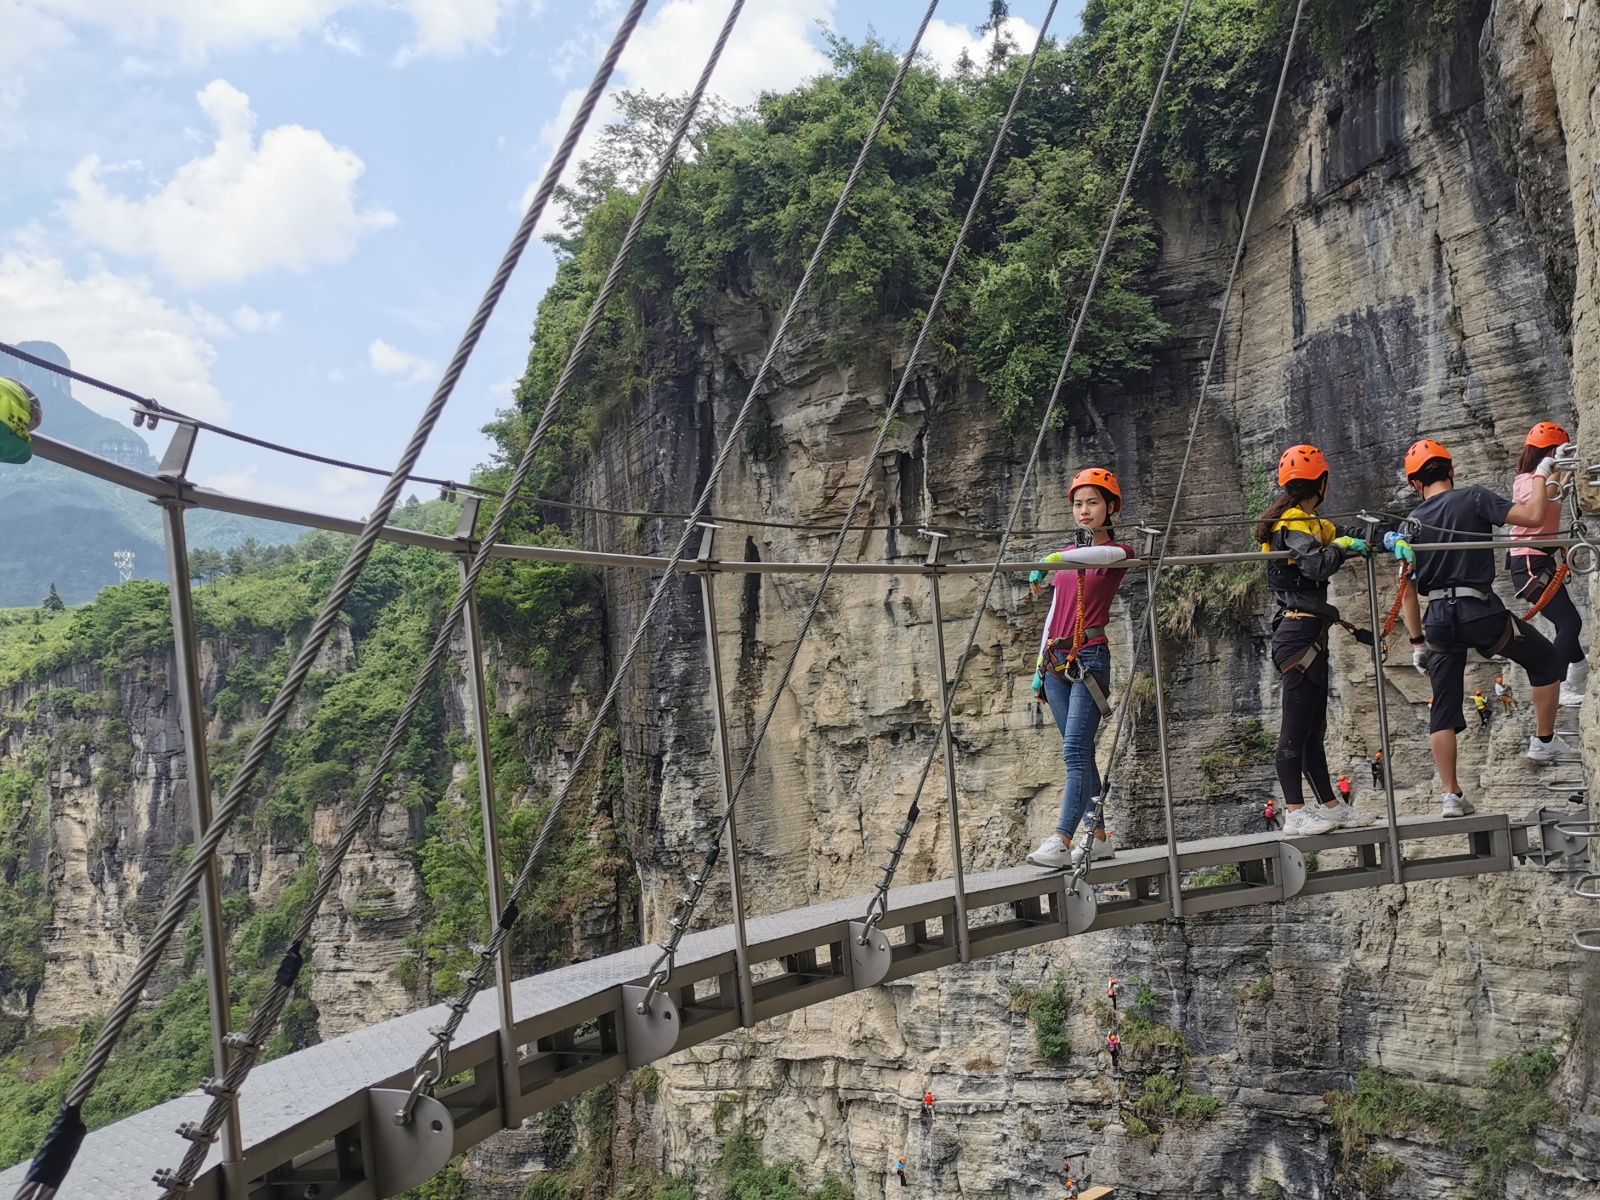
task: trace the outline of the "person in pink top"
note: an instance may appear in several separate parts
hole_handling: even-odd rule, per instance
[[[1562,503],[1559,490],[1533,473],[1536,466],[1557,447],[1571,440],[1566,430],[1553,422],[1540,422],[1529,432],[1518,465],[1511,498],[1516,505],[1530,501],[1536,486],[1547,486],[1551,491],[1544,521],[1538,527],[1510,526],[1510,535],[1533,544],[1508,550],[1506,565],[1519,596],[1531,603],[1537,602],[1553,578],[1558,562],[1548,547],[1539,547],[1539,540],[1555,537],[1560,528]],[[1589,663],[1579,641],[1583,621],[1563,582],[1540,611],[1555,626],[1554,644],[1567,668],[1559,693],[1559,705],[1575,707],[1583,702]]]
[[[1075,475],[1068,493],[1079,530],[1078,543],[1046,556],[1041,562],[1061,565],[1052,578],[1053,597],[1043,630],[1032,691],[1047,701],[1063,741],[1066,780],[1057,827],[1027,858],[1030,863],[1055,869],[1080,861],[1085,848],[1072,846],[1078,823],[1094,830],[1092,858],[1110,857],[1114,852],[1101,819],[1096,821],[1092,803],[1102,788],[1094,753],[1095,736],[1109,705],[1110,653],[1106,633],[1111,604],[1126,570],[1118,565],[1134,556],[1131,547],[1115,542],[1110,518],[1121,509],[1120,487],[1111,471],[1091,467]],[[1029,578],[1034,595],[1042,595],[1046,572],[1036,569]]]

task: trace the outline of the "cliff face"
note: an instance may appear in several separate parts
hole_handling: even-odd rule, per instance
[[[753,1122],[769,1155],[844,1174],[860,1196],[878,1195],[899,1152],[921,1194],[1037,1195],[1059,1186],[1062,1154],[1087,1153],[1095,1178],[1146,1196],[1459,1196],[1474,1183],[1476,1144],[1436,1127],[1354,1137],[1343,1108],[1325,1097],[1370,1064],[1480,1105],[1488,1065],[1560,1038],[1562,1116],[1540,1130],[1541,1164],[1516,1164],[1494,1189],[1508,1196],[1588,1196],[1600,1182],[1600,1113],[1589,1085],[1596,983],[1569,935],[1594,915],[1561,878],[1526,866],[1509,875],[1353,893],[1090,936],[852,996],[682,1055],[668,1067],[641,1156],[663,1170],[707,1164],[740,1114]],[[1456,453],[1460,477],[1506,490],[1525,430],[1540,418],[1576,424],[1588,452],[1600,378],[1595,236],[1600,9],[1500,2],[1444,50],[1387,79],[1368,69],[1294,87],[1235,297],[1222,384],[1214,389],[1180,514],[1193,549],[1247,548],[1249,533],[1217,522],[1242,514],[1286,443],[1309,439],[1330,455],[1334,510],[1409,508],[1399,460],[1415,437],[1436,436]],[[752,912],[866,892],[909,800],[937,711],[927,586],[916,578],[864,577],[834,582],[781,703],[739,817]],[[1243,204],[1232,194],[1153,197],[1165,241],[1157,275],[1162,311],[1183,334],[1153,375],[1074,405],[1051,444],[1023,516],[1032,529],[1070,525],[1064,485],[1087,462],[1113,464],[1138,516],[1163,516]],[[726,476],[714,507],[722,517],[824,524],[841,517],[905,349],[889,329],[840,332],[815,322],[786,345],[755,446]],[[998,590],[957,698],[958,783],[969,869],[1014,863],[1054,821],[1061,775],[1058,738],[1026,690],[1042,610],[1016,581]],[[702,852],[717,807],[697,584],[687,582],[653,636],[654,656],[623,732],[637,775],[646,937],[659,935],[684,871]],[[1263,615],[1203,613],[1195,636],[1165,645],[1180,836],[1233,831],[1274,786],[1250,722],[1275,725],[1276,683],[1266,661]],[[926,549],[910,530],[1000,525],[1024,458],[971,379],[927,374],[878,467],[869,523],[903,528],[858,536],[848,553],[917,561]],[[725,296],[681,370],[620,421],[579,490],[596,505],[685,509],[761,352],[771,316]],[[791,646],[812,582],[765,574],[718,579],[717,604],[737,763]],[[1527,706],[1462,740],[1466,777],[1480,807],[1516,813],[1563,802],[1519,756],[1532,727]],[[1364,649],[1339,639],[1329,758],[1352,771],[1363,807],[1382,807],[1364,767],[1377,745],[1372,671]],[[1397,671],[1387,681],[1402,813],[1435,812],[1424,678]],[[1093,1004],[1111,974],[1148,983],[1148,1016],[1182,1036],[1143,1050],[1120,1078],[1098,1051],[1109,1025]],[[1162,837],[1159,785],[1146,726],[1111,824],[1132,844]],[[817,559],[825,540],[725,521],[721,557]],[[1073,1052],[1063,1068],[1038,1058],[1025,1007],[1059,977]],[[948,833],[938,790],[927,796],[900,879],[948,874]],[[1221,1107],[1186,1121],[1143,1097],[1161,1065]],[[1113,621],[1120,688],[1143,590],[1130,582]],[[946,583],[947,643],[962,644],[977,588]],[[643,607],[640,580],[608,579],[616,629]],[[994,541],[956,532],[945,557],[985,558]],[[1366,594],[1352,570],[1335,598],[1361,620]],[[623,529],[591,518],[585,543],[620,549]],[[925,1086],[940,1099],[931,1124],[916,1113]],[[1588,753],[1600,752],[1592,708],[1582,724]],[[1471,686],[1489,687],[1495,666],[1475,662]]]

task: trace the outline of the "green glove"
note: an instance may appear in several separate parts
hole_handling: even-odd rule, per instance
[[[1029,579],[1030,585],[1039,585],[1045,580],[1045,573],[1039,570],[1035,570],[1030,573]]]
[[[1041,672],[1036,671],[1032,681],[1032,690],[1036,697],[1042,694],[1044,687],[1044,681]]]
[[[1362,539],[1349,536],[1339,536],[1334,539],[1333,544],[1346,551],[1365,557],[1369,551],[1368,544]]]
[[[1392,532],[1385,536],[1385,546],[1392,551],[1396,559],[1414,566],[1416,565],[1416,554],[1407,540]]]

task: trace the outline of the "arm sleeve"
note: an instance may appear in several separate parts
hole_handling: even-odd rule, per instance
[[[1058,602],[1059,592],[1052,591],[1052,600],[1044,622],[1036,662],[1036,670],[1042,670],[1044,663],[1044,656],[1052,625],[1054,613]]]
[[[1511,501],[1480,486],[1473,486],[1474,502],[1477,512],[1492,526],[1505,525],[1507,515],[1513,506]]]
[[[1284,536],[1285,546],[1302,575],[1309,579],[1320,582],[1329,579],[1338,571],[1345,561],[1345,550],[1331,543],[1325,546],[1313,535],[1295,530],[1286,530]]]
[[[1124,548],[1118,545],[1109,544],[1098,546],[1067,549],[1051,557],[1065,565],[1099,568],[1109,567],[1126,560],[1129,556]]]

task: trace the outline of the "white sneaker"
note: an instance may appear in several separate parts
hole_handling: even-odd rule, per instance
[[[1090,838],[1089,862],[1113,858],[1115,853],[1112,840],[1109,834],[1106,839]],[[1072,861],[1074,866],[1081,864],[1084,852],[1082,846],[1074,846],[1072,853]]]
[[[1569,665],[1566,676],[1562,682],[1559,693],[1559,705],[1567,707],[1579,707],[1583,703],[1589,667],[1587,659]]]
[[[1286,836],[1312,836],[1330,832],[1338,827],[1337,822],[1329,818],[1320,804],[1314,807],[1309,806],[1287,811],[1282,832]]]
[[[1537,763],[1548,763],[1562,761],[1577,761],[1581,759],[1580,751],[1566,743],[1559,734],[1553,735],[1549,743],[1542,742],[1535,736],[1531,738],[1526,754],[1528,759]]]
[[[1441,812],[1441,816],[1445,818],[1464,817],[1467,813],[1467,807],[1463,796],[1446,792],[1443,796]]]
[[[1058,835],[1052,834],[1044,838],[1037,849],[1028,855],[1026,861],[1038,866],[1054,869],[1068,867],[1073,861],[1073,849],[1062,842]]]
[[[1332,821],[1340,828],[1362,828],[1370,825],[1376,820],[1375,815],[1359,811],[1341,799],[1334,807],[1321,806],[1318,811],[1323,818]]]

